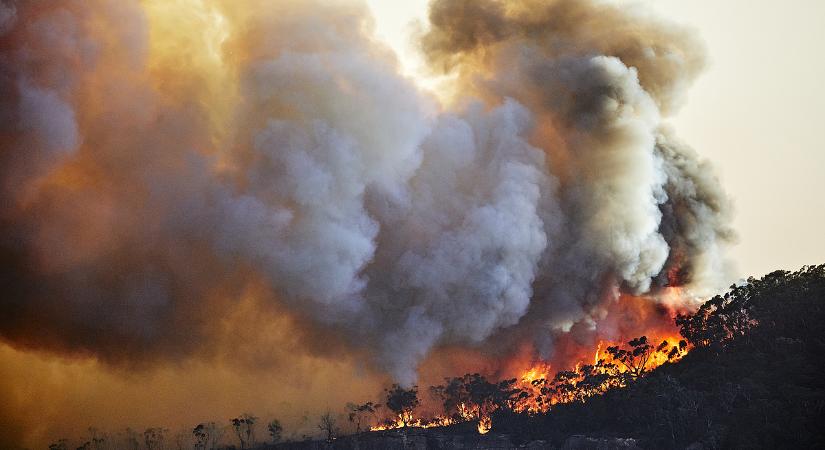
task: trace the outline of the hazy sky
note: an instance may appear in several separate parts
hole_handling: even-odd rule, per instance
[[[802,265],[825,262],[825,122],[825,90],[822,85],[825,75],[825,2],[818,0],[773,1],[648,0],[640,3],[642,7],[674,22],[694,28],[706,43],[710,65],[689,93],[687,103],[673,121],[678,134],[701,154],[713,162],[729,195],[734,199],[736,213],[734,225],[739,235],[739,243],[731,252],[742,275],[759,275],[778,268],[795,269]],[[426,17],[427,0],[367,0],[377,18],[377,32],[401,54],[405,64],[413,70],[416,64],[409,40],[413,20]]]

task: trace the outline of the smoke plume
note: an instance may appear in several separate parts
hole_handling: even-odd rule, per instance
[[[322,1],[84,0],[0,1],[0,290],[0,337],[12,347],[94,357],[119,367],[144,366],[222,352],[228,333],[226,320],[253,286],[262,306],[293,322],[293,345],[315,354],[349,353],[404,383],[414,383],[418,366],[435,348],[488,347],[492,355],[507,355],[527,344],[549,358],[560,335],[603,331],[618,295],[643,295],[652,303],[670,285],[701,293],[727,282],[730,271],[723,251],[734,235],[729,227],[730,206],[711,170],[665,124],[704,65],[702,46],[687,30],[642,14],[592,0],[434,0],[420,46],[433,72],[452,75],[451,102],[442,105],[401,75],[394,54],[375,40],[365,5]]]

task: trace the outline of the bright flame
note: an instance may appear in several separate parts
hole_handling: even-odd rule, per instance
[[[370,431],[379,431],[395,429],[410,428],[431,428],[448,426],[464,422],[470,422],[477,419],[476,414],[462,402],[458,407],[459,421],[453,418],[445,415],[439,415],[429,419],[415,418],[412,413],[405,413],[392,420],[381,423],[370,427]],[[478,430],[480,434],[484,434],[490,431],[492,424],[492,419],[487,415],[482,415],[479,411],[480,416],[478,426]]]
[[[478,423],[477,429],[480,435],[481,434],[485,434],[489,432],[491,430],[492,426],[492,422],[490,417],[489,416],[485,416],[480,419]]]
[[[523,372],[520,378],[519,387],[529,393],[529,397],[520,401],[514,409],[518,412],[533,414],[547,412],[554,404],[582,401],[591,396],[601,394],[612,388],[624,387],[626,382],[620,375],[629,373],[632,369],[609,353],[601,349],[615,347],[623,348],[623,342],[608,342],[600,341],[594,353],[592,366],[585,366],[582,359],[577,362],[572,371],[560,372],[554,376],[550,370],[551,366],[544,362],[539,362]],[[678,335],[655,336],[647,341],[650,346],[649,357],[644,363],[643,371],[648,372],[665,363],[677,361],[686,355],[690,349]],[[594,375],[614,375],[595,385],[579,385],[587,374]],[[552,390],[556,382],[562,383],[567,389]]]
[[[602,343],[601,341],[600,341],[597,347],[594,357],[593,364],[596,365],[598,364],[599,358],[599,354],[601,349]]]
[[[370,427],[370,431],[379,431],[395,429],[401,429],[406,427],[411,428],[429,428],[449,426],[457,423],[455,420],[449,417],[440,415],[430,419],[414,418],[410,412],[406,416],[400,415],[395,419]]]
[[[611,389],[624,387],[632,380],[642,376],[665,363],[679,361],[691,348],[682,338],[672,319],[675,314],[684,311],[686,292],[680,287],[669,287],[657,293],[656,298],[624,295],[610,306],[615,314],[610,317],[625,317],[625,322],[607,324],[601,336],[613,332],[619,336],[592,341],[595,348],[583,346],[570,339],[557,341],[557,353],[552,363],[542,360],[529,362],[521,367],[528,366],[516,378],[515,388],[524,393],[506,407],[518,413],[535,414],[547,413],[555,404],[585,401],[593,396],[602,394]],[[490,432],[492,411],[461,403],[454,416],[439,416],[429,419],[402,417],[374,426],[370,430],[386,430],[407,427],[429,428],[477,421],[479,434]],[[630,345],[629,338],[645,336],[645,341],[634,339],[635,346]],[[510,367],[519,367],[519,363],[515,359]]]

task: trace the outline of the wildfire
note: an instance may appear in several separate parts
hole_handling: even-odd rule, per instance
[[[370,428],[374,431],[411,427],[420,428],[442,427],[462,423],[476,423],[479,434],[487,434],[492,429],[492,417],[497,410],[504,409],[527,414],[542,414],[552,409],[554,405],[575,402],[585,402],[588,398],[602,394],[612,389],[624,387],[665,363],[679,361],[691,348],[681,337],[672,319],[674,315],[688,308],[687,293],[681,288],[672,286],[659,290],[654,297],[623,295],[615,302],[609,304],[606,316],[611,319],[596,323],[595,334],[604,338],[592,341],[592,346],[584,345],[568,336],[562,336],[557,340],[553,359],[525,362],[512,361],[510,368],[527,367],[516,377],[489,383],[483,376],[475,374],[453,379],[466,389],[477,389],[475,396],[469,394],[470,401],[460,403],[449,412],[427,419],[416,417],[411,413],[398,416]],[[608,335],[617,337],[606,339]]]
[[[465,420],[458,421],[450,417],[440,415],[430,419],[426,419],[409,417],[406,421],[400,416],[394,420],[369,427],[369,431],[380,431],[396,429],[411,428],[424,428],[422,429],[450,426],[455,424],[472,420],[473,419],[461,418]],[[488,416],[483,416],[478,422],[477,429],[480,434],[486,434],[492,429],[492,419]]]
[[[649,340],[645,337],[628,342],[632,350],[622,350],[623,342],[599,342],[593,355],[592,365],[584,365],[584,357],[577,362],[572,370],[558,372],[551,378],[551,366],[543,361],[534,365],[521,374],[519,387],[530,394],[516,405],[514,411],[532,414],[547,412],[554,404],[582,401],[589,397],[603,393],[610,389],[625,386],[628,378],[635,378],[667,362],[673,362],[683,358],[691,348],[676,334]]]
[[[430,428],[448,426],[458,423],[452,418],[445,416],[437,416],[431,419],[413,418],[411,414],[407,416],[399,415],[396,419],[378,424],[370,427],[370,431],[379,431],[395,429],[401,429],[406,427],[413,428]]]
[[[429,419],[417,418],[411,413],[402,414],[391,420],[370,427],[370,431],[380,431],[394,429],[399,429],[407,427],[414,428],[430,428],[448,426],[463,422],[469,422],[475,419],[475,415],[463,402],[459,407],[459,411],[460,420],[444,415],[438,415]],[[482,417],[481,422],[486,420],[486,431],[482,432],[483,425],[479,424],[479,431],[482,435],[491,429],[491,419],[488,417]]]
[[[535,365],[523,373],[520,379],[524,383],[528,384],[536,380],[542,379],[546,379],[549,375],[551,366],[545,363],[540,363]]]
[[[485,434],[489,432],[491,430],[492,426],[492,421],[490,417],[489,416],[485,416],[480,419],[478,423],[477,429],[480,435],[481,434]]]
[[[673,362],[683,358],[691,348],[675,334],[651,338],[642,337],[626,342],[599,341],[592,358],[592,364],[585,364],[591,358],[585,355],[569,370],[562,370],[552,376],[551,365],[546,362],[538,362],[522,373],[515,387],[524,393],[510,408],[517,412],[531,414],[546,413],[553,405],[578,401],[584,402],[587,398],[604,393],[610,389],[624,387],[631,380],[637,378],[667,362]],[[412,412],[401,414],[394,418],[371,427],[369,431],[377,431],[407,428],[432,428],[476,421],[479,434],[487,434],[492,428],[491,411],[483,412],[481,408],[473,408],[461,403],[455,416],[440,415],[427,419],[415,417]]]

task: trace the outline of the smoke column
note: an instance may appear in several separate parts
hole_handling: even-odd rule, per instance
[[[143,367],[221,352],[231,331],[223,320],[252,288],[263,305],[292,322],[297,347],[349,354],[407,384],[415,382],[419,365],[434,349],[484,347],[503,358],[527,344],[540,356],[550,357],[559,336],[605,320],[619,295],[644,295],[654,304],[661,289],[674,285],[700,295],[728,282],[731,271],[723,251],[732,238],[729,203],[708,166],[666,126],[704,62],[702,46],[684,29],[637,12],[590,0],[434,0],[420,46],[434,73],[451,75],[450,101],[442,105],[401,75],[394,55],[374,39],[367,8],[359,3],[314,1],[146,0],[3,0],[0,4],[0,306],[0,338],[15,348],[94,357],[115,367]]]

